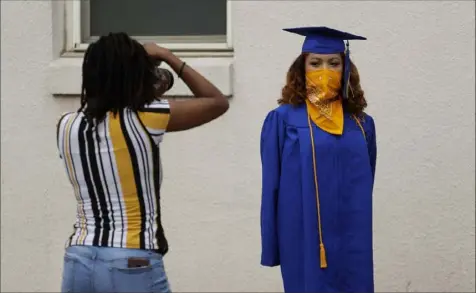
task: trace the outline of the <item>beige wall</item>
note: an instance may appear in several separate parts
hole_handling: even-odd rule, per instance
[[[474,129],[475,87],[474,1],[436,1],[330,2],[292,1],[234,1],[233,6],[233,34],[235,50],[234,75],[234,95],[229,112],[219,120],[199,129],[167,136],[163,145],[165,180],[163,193],[164,221],[172,252],[165,259],[173,291],[281,291],[279,270],[260,268],[259,208],[260,194],[259,134],[264,115],[275,105],[288,67],[300,48],[301,39],[279,31],[283,27],[302,25],[321,25],[334,26],[367,36],[368,42],[352,42],[353,56],[362,74],[362,82],[377,124],[379,152],[377,181],[375,191],[375,275],[377,291],[421,291],[458,292],[475,290],[475,181]],[[46,85],[46,69],[55,57],[53,41],[63,30],[53,26],[52,4],[48,1],[1,1],[1,253],[1,291],[55,291],[59,289],[63,245],[74,220],[74,199],[55,150],[55,122],[60,112],[77,109],[78,98],[53,98]]]

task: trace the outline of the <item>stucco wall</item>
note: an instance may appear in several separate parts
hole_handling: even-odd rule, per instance
[[[264,115],[275,105],[288,67],[300,48],[301,38],[281,32],[282,27],[302,25],[325,25],[345,29],[368,37],[369,41],[352,43],[353,57],[359,69],[370,106],[368,112],[374,116],[377,124],[379,153],[374,209],[376,287],[378,291],[423,291],[458,292],[475,290],[475,180],[474,131],[475,87],[474,1],[373,2],[340,1],[233,1],[233,34],[235,50],[234,75],[234,95],[229,112],[217,121],[198,129],[165,137],[162,151],[165,171],[163,198],[163,220],[171,246],[166,265],[174,291],[282,291],[279,270],[260,268],[259,210],[260,190],[259,133]],[[53,26],[52,4],[48,1],[1,1],[1,274],[1,291],[57,291],[59,287],[64,243],[74,219],[74,198],[56,152],[55,143],[55,121],[63,111],[77,109],[78,98],[54,98],[49,94],[45,80],[47,65],[55,58],[53,41],[62,30]]]

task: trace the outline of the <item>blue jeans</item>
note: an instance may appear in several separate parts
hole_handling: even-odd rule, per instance
[[[62,285],[61,292],[170,292],[169,284],[165,271],[162,255],[151,251],[135,249],[99,247],[87,246],[71,246],[66,249],[64,261]]]

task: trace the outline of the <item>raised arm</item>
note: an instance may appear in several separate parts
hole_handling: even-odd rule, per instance
[[[167,132],[187,130],[207,123],[217,118],[225,113],[229,107],[228,99],[221,93],[219,89],[204,77],[173,54],[170,50],[160,47],[155,44],[145,44],[144,46],[147,52],[154,58],[160,59],[167,63],[180,77],[194,94],[195,98],[181,101],[170,100],[170,119],[167,126]]]

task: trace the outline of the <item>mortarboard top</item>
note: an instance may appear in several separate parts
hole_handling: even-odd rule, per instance
[[[350,33],[344,32],[338,30],[325,27],[300,27],[296,28],[287,28],[283,30],[285,31],[297,34],[305,37],[305,39],[302,48],[302,53],[332,54],[345,52],[345,46],[344,41],[353,40],[366,40],[366,38],[361,36],[354,35]]]
[[[366,40],[366,38],[364,37],[326,27],[323,26],[319,27],[307,27],[287,28],[282,30],[297,34],[305,37],[302,47],[302,53],[329,54],[345,53],[345,58],[344,63],[345,69],[343,78],[344,82],[343,89],[343,97],[348,99],[348,86],[350,75],[350,52],[348,49],[349,44],[348,43],[349,40]],[[345,45],[344,41],[347,41],[347,50]]]

